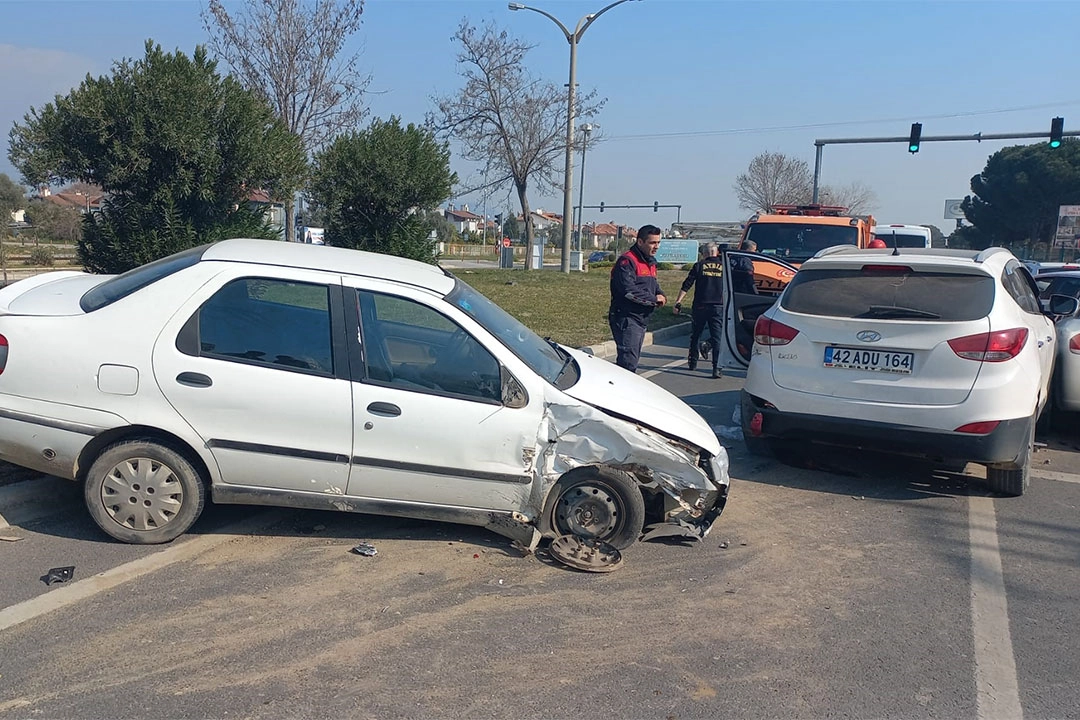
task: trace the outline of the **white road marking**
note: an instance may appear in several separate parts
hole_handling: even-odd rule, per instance
[[[280,511],[264,512],[224,528],[218,533],[194,537],[171,546],[164,550],[114,568],[85,579],[76,581],[49,591],[43,594],[0,610],[0,632],[30,620],[89,598],[99,593],[172,564],[193,558],[222,544],[250,534],[277,522],[282,516]]]
[[[678,366],[687,362],[685,358],[672,361],[655,369],[647,371],[642,373],[641,376],[645,378],[650,378],[665,371],[666,370]]]
[[[1044,479],[1056,481],[1080,484],[1080,474],[1047,471],[1038,469],[1032,469],[1031,474],[1032,476]]]
[[[1020,703],[1016,668],[1010,632],[1007,602],[996,525],[994,502],[992,498],[969,496],[969,540],[971,556],[971,601],[974,643],[975,676],[977,695],[977,719],[982,720],[1021,720],[1023,715]]]

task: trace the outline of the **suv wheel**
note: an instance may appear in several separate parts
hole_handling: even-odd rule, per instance
[[[989,487],[992,491],[1011,496],[1022,496],[1029,485],[1031,461],[1034,447],[1035,436],[1036,418],[1032,417],[1029,423],[1030,428],[1027,442],[1015,460],[1011,463],[1001,465],[987,466],[987,479]]]

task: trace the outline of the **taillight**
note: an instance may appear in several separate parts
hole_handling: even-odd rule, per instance
[[[1080,354],[1080,334],[1076,334],[1071,337],[1069,341],[1068,346],[1071,353]],[[5,357],[6,355],[6,346],[5,348]]]
[[[952,339],[948,341],[949,346],[959,357],[971,360],[987,362],[999,362],[1006,361],[1015,357],[1021,352],[1026,342],[1029,331],[1025,328],[1014,328],[1007,330],[978,334]]]
[[[8,342],[5,336],[0,335],[0,373],[2,373],[5,369],[8,356],[8,351],[9,349]]]
[[[767,346],[782,345],[788,344],[798,335],[799,331],[782,323],[760,315],[755,323],[754,334],[754,339],[756,343]]]
[[[971,434],[988,434],[996,429],[1001,421],[982,421],[980,422],[970,423],[957,428],[955,432]]]
[[[880,264],[869,264],[861,266],[861,274],[888,275],[908,275],[914,272],[910,266]]]

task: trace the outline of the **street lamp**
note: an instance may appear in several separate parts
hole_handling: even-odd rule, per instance
[[[574,132],[576,80],[576,62],[577,46],[584,33],[597,18],[614,7],[630,0],[617,0],[598,11],[581,17],[573,33],[554,16],[545,11],[516,2],[507,3],[511,11],[530,10],[538,13],[553,21],[563,33],[570,46],[569,78],[564,183],[563,227],[561,272],[570,273],[569,255],[570,251],[572,216],[572,178],[573,160],[572,155]]]
[[[582,248],[581,238],[584,225],[583,218],[583,195],[585,171],[585,162],[586,150],[589,136],[594,128],[594,125],[587,123],[580,126],[583,134],[582,147],[581,180],[579,186],[579,199],[577,213],[578,222],[577,241],[577,250],[581,252]]]

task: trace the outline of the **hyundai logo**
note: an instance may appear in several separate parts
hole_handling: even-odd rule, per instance
[[[861,341],[866,342],[876,342],[880,340],[882,336],[879,332],[871,330],[865,330],[857,333],[856,338]]]

